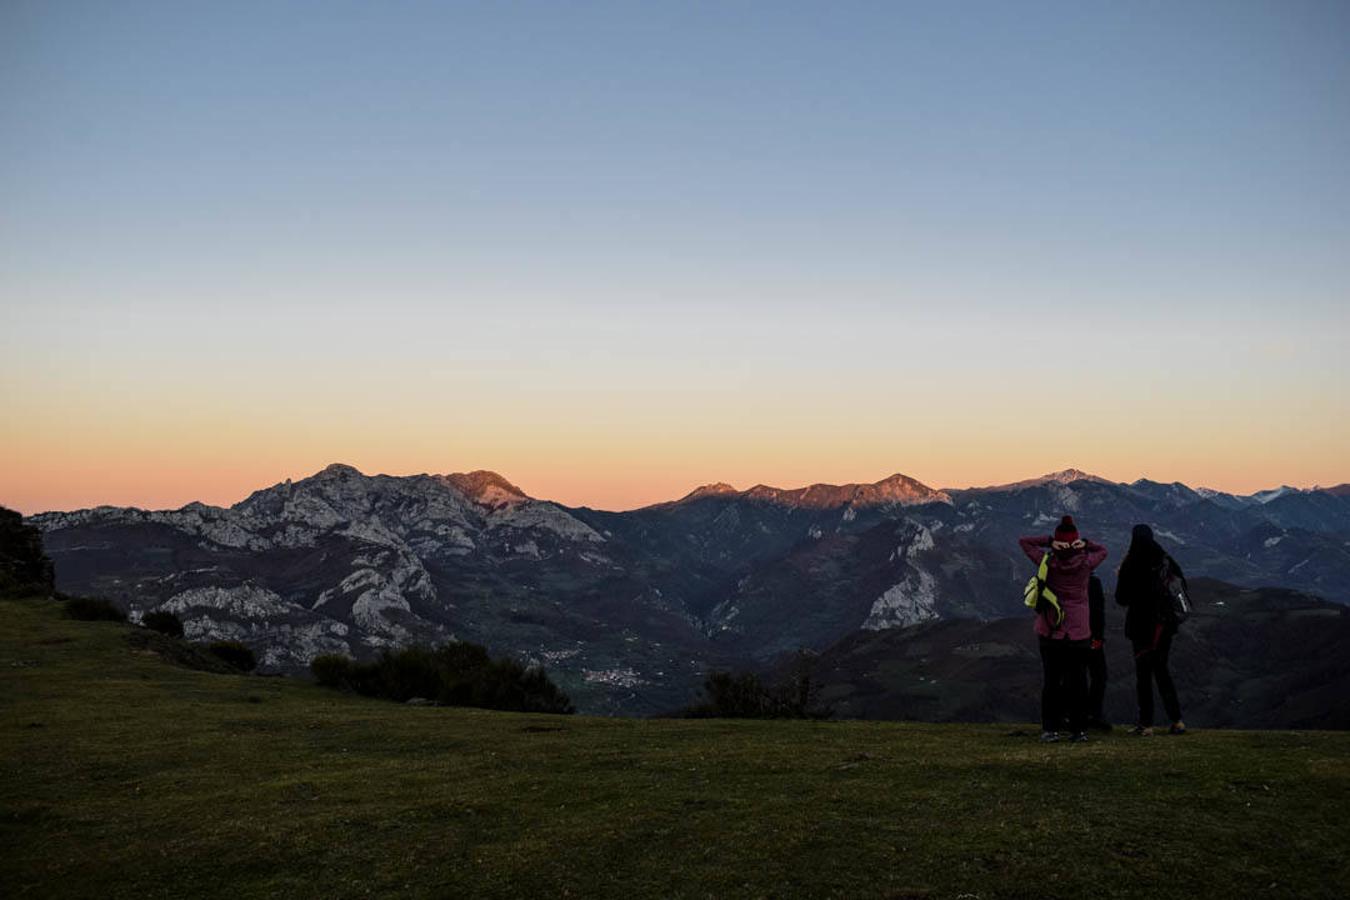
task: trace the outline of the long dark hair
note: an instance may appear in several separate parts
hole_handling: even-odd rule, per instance
[[[1165,552],[1155,539],[1151,528],[1145,524],[1138,524],[1132,529],[1131,543],[1119,569],[1121,577],[1154,570],[1160,565],[1166,556]]]

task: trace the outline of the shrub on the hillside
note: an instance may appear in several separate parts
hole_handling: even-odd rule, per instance
[[[355,664],[353,660],[340,654],[323,654],[315,657],[311,662],[310,668],[318,684],[322,686],[343,689],[352,689],[352,675]]]
[[[435,650],[439,666],[447,673],[461,677],[469,676],[490,664],[491,660],[487,649],[482,645],[466,641],[453,641],[442,645]]]
[[[437,662],[434,651],[420,647],[409,647],[394,651],[383,651],[378,664],[379,695],[401,702],[415,697],[434,698],[440,693],[443,680],[441,669]]]
[[[176,615],[171,612],[163,610],[158,610],[146,614],[142,619],[141,624],[146,628],[173,637],[182,637],[184,633],[184,628],[182,623]]]
[[[192,643],[153,631],[147,628],[129,629],[126,636],[129,644],[133,649],[152,652],[168,663],[195,670],[221,674],[235,671],[233,667],[211,652],[202,644]]]
[[[25,524],[21,515],[13,511],[0,506],[0,596],[21,595],[49,595],[53,589],[54,573],[53,564],[44,553],[40,530]]]
[[[112,603],[104,599],[74,596],[66,598],[64,605],[66,615],[71,618],[86,621],[103,621],[126,622],[126,615]]]
[[[804,652],[799,653],[790,674],[779,682],[770,684],[754,673],[717,671],[711,673],[703,685],[704,701],[683,710],[683,716],[694,718],[828,718],[833,711],[817,705],[819,686],[813,679],[812,665],[813,657]]]
[[[252,671],[257,665],[256,658],[252,650],[240,641],[227,640],[212,642],[207,646],[207,650],[234,668],[244,672]]]
[[[461,676],[440,694],[440,702],[453,705],[461,703],[461,698],[467,694],[472,698],[467,705],[491,709],[563,714],[570,714],[576,712],[568,695],[551,680],[541,666],[526,666],[514,659],[502,658],[490,661],[486,666]]]
[[[746,672],[715,671],[709,674],[703,685],[704,701],[685,710],[688,717],[769,718],[778,717],[779,702],[775,691],[766,686],[757,674]]]
[[[483,646],[466,642],[451,642],[436,648],[414,647],[385,651],[374,661],[361,663],[340,655],[326,654],[315,658],[310,666],[318,684],[402,702],[414,698],[433,699],[441,704],[506,710],[568,714],[575,711],[567,695],[552,682],[542,668],[525,666],[512,659],[492,659]]]

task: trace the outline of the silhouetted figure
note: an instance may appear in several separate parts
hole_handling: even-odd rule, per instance
[[[1136,667],[1136,683],[1139,718],[1133,733],[1144,736],[1151,735],[1154,715],[1153,685],[1155,681],[1171,724],[1170,734],[1186,733],[1179,702],[1169,667],[1169,657],[1173,637],[1177,630],[1166,588],[1168,577],[1184,578],[1180,568],[1156,541],[1149,526],[1141,524],[1133,528],[1131,545],[1119,569],[1116,594],[1118,604],[1127,608],[1125,632],[1133,647]]]
[[[1059,723],[1067,716],[1073,741],[1085,741],[1087,685],[1086,674],[1091,636],[1089,601],[1089,579],[1093,570],[1108,556],[1107,548],[1081,538],[1072,517],[1065,515],[1052,536],[1019,538],[1019,544],[1028,557],[1038,566],[1048,552],[1046,587],[1056,595],[1063,619],[1049,611],[1038,613],[1035,625],[1044,672],[1042,699],[1042,741],[1056,741]]]

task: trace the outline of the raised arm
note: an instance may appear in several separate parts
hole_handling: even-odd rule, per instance
[[[1021,548],[1031,561],[1039,564],[1041,560],[1052,544],[1052,537],[1047,536],[1019,538],[1019,544]]]
[[[1084,540],[1084,550],[1089,568],[1094,568],[1101,564],[1108,556],[1108,551],[1106,547],[1089,540]]]

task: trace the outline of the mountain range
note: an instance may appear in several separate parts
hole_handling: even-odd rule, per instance
[[[393,477],[335,464],[308,478],[261,489],[230,508],[194,503],[170,512],[110,507],[32,515],[56,568],[58,589],[112,598],[135,618],[156,608],[172,611],[183,620],[189,637],[239,639],[253,646],[268,671],[300,671],[317,652],[364,655],[399,644],[467,638],[545,665],[585,712],[641,714],[669,710],[689,701],[709,668],[771,668],[782,655],[802,648],[824,653],[842,642],[909,634],[951,622],[987,622],[1021,615],[1020,588],[1031,567],[1016,545],[1018,535],[1047,533],[1065,512],[1113,553],[1101,572],[1109,586],[1133,524],[1147,521],[1189,574],[1247,588],[1275,586],[1350,605],[1350,488],[1280,489],[1244,496],[1157,482],[1116,483],[1072,469],[1013,484],[969,489],[934,489],[898,473],[875,483],[781,488],[708,484],[677,500],[623,513],[570,507],[534,498],[493,472]]]

